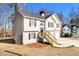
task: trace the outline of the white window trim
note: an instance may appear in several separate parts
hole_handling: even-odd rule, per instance
[[[36,33],[28,33],[29,35],[28,34],[29,40],[34,39],[36,39]]]
[[[36,27],[36,19],[29,19],[29,27]]]
[[[54,27],[54,23],[52,22],[48,22],[48,27]]]

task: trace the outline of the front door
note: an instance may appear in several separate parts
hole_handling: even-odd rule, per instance
[[[40,32],[43,32],[44,30],[44,28],[42,26],[40,29]]]
[[[41,33],[39,38],[41,39],[37,40],[41,43],[43,43],[43,37],[44,33],[43,33],[45,29],[44,28],[44,22],[41,22],[40,25],[40,31]]]

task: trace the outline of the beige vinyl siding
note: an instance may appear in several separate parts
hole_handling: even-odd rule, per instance
[[[31,19],[30,17],[29,22],[29,27],[36,27],[36,19]]]
[[[27,39],[31,40],[32,39],[36,39],[36,33],[30,33],[28,34],[29,38]]]
[[[39,21],[36,19],[35,19],[31,21],[30,18],[24,18],[24,31],[39,31],[40,29],[40,21]],[[31,22],[32,22],[32,23],[31,24]]]
[[[53,29],[54,25],[53,22],[48,22],[48,27],[52,27]]]

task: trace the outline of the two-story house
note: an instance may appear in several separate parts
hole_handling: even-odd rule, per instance
[[[18,10],[15,14],[12,20],[13,24],[13,35],[14,37],[13,38],[17,44],[24,44],[33,43],[37,42],[38,38],[39,37],[37,37],[39,32],[47,31],[51,33],[50,34],[54,36],[54,37],[58,39],[59,37],[60,39],[61,27],[61,22],[57,15],[56,14],[46,15],[45,16],[45,12],[41,11],[40,14],[40,15],[33,14],[31,13],[25,12],[21,10]]]

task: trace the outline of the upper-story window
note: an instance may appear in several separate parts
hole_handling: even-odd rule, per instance
[[[57,28],[59,28],[59,24],[58,23],[56,24]]]
[[[48,22],[48,27],[54,27],[54,24],[52,22]]]
[[[30,19],[29,22],[29,26],[32,27],[36,27],[36,19]]]

